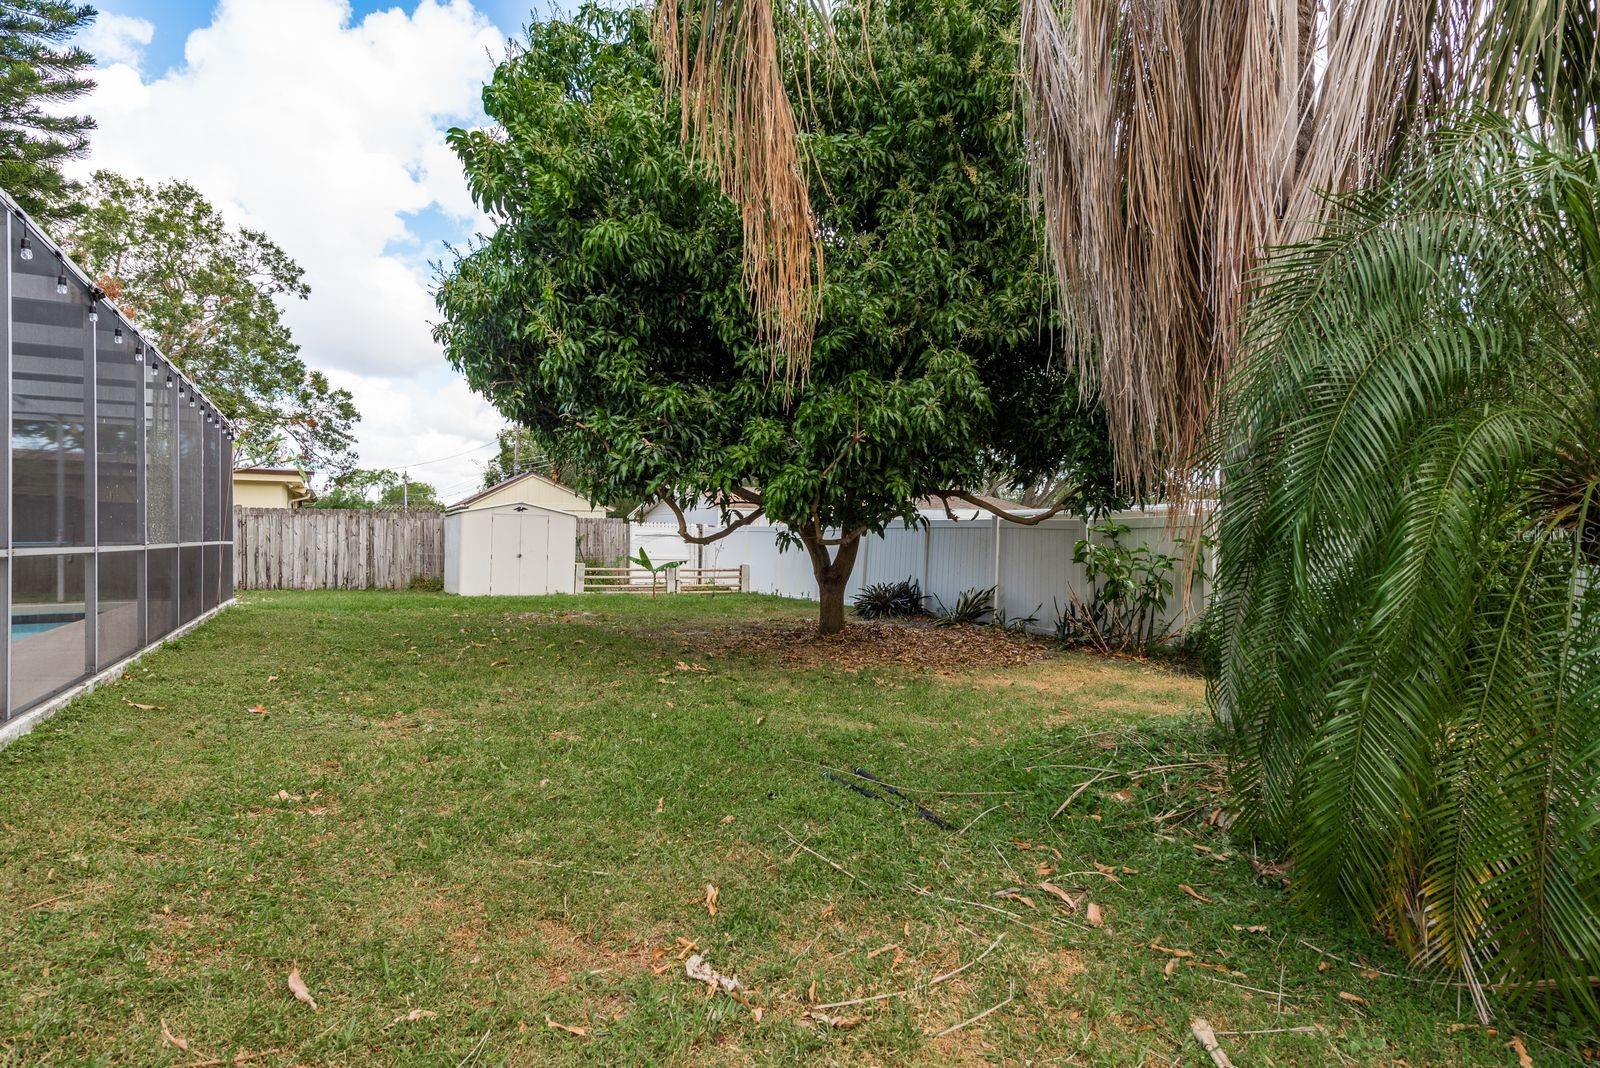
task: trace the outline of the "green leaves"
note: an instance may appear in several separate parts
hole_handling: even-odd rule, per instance
[[[1596,281],[1596,153],[1528,143],[1497,121],[1474,121],[1445,136],[1435,153],[1389,183],[1343,198],[1318,237],[1270,259],[1251,310],[1246,356],[1227,393],[1215,462],[1225,475],[1215,619],[1222,650],[1214,707],[1233,739],[1243,827],[1294,852],[1302,892],[1389,931],[1421,961],[1448,967],[1467,980],[1479,1002],[1531,1006],[1549,989],[1600,1022],[1600,1002],[1588,977],[1600,972],[1600,548],[1590,516],[1600,485],[1600,287]]]
[[[1017,10],[1004,0],[912,0],[872,14],[870,39],[862,36],[862,10],[841,6],[838,80],[810,114],[806,148],[818,160],[811,198],[828,251],[809,379],[788,389],[776,382],[744,288],[742,217],[701,166],[686,157],[671,107],[664,113],[645,11],[584,7],[574,18],[533,24],[527,41],[497,69],[483,97],[496,129],[450,135],[476,199],[500,222],[495,233],[451,263],[438,288],[439,337],[454,365],[594,500],[636,500],[666,492],[683,501],[759,487],[765,514],[792,527],[874,529],[912,512],[914,498],[941,489],[1077,474],[1087,508],[1113,501],[1102,421],[1050,348],[1053,320],[1039,236],[1030,215],[1014,108],[1015,42],[1006,39]]]
[[[170,361],[207,386],[207,393],[236,426],[235,457],[242,465],[291,463],[335,474],[353,464],[353,425],[358,418],[350,392],[333,387],[322,373],[308,370],[284,320],[279,299],[305,299],[309,293],[300,267],[263,232],[232,227],[194,187],[178,180],[155,185],[102,170],[91,179],[89,204],[65,239],[69,250]]]

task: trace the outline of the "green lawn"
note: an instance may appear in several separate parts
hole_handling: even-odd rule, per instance
[[[1069,656],[996,669],[992,637],[919,633],[986,666],[929,671],[881,640],[865,658],[751,638],[763,621],[808,619],[811,606],[762,597],[456,599],[435,593],[255,594],[0,753],[1,1055],[10,1062],[192,1063],[253,1053],[252,1063],[866,1063],[1209,1064],[1188,1031],[1191,1016],[1209,1018],[1236,1064],[1515,1064],[1508,1037],[1477,1029],[1457,989],[1416,980],[1372,937],[1304,914],[1212,825],[1221,781],[1196,681],[1156,669]],[[749,988],[741,1002],[686,979],[680,956],[688,945]],[[943,830],[896,796],[866,797],[847,787],[860,767],[899,787],[951,826]],[[1574,1055],[1570,1034],[1540,1030],[1522,1039],[1539,1064]],[[286,978],[297,967],[319,1009],[293,999]],[[1097,774],[1159,769],[1095,781],[1055,820],[1058,805]],[[910,991],[829,1010],[811,1006]]]

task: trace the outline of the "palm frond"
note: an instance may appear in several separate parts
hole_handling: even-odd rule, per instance
[[[1224,469],[1216,620],[1223,656],[1212,699],[1232,738],[1243,828],[1293,850],[1305,892],[1391,933],[1421,961],[1450,968],[1468,980],[1483,1011],[1496,1002],[1524,1007],[1553,992],[1600,1022],[1593,976],[1600,973],[1600,558],[1592,517],[1600,500],[1600,257],[1596,153],[1546,148],[1493,119],[1439,134],[1435,147],[1389,180],[1335,200],[1323,229],[1267,260],[1248,316],[1241,356],[1222,401],[1219,437],[1205,460]]]

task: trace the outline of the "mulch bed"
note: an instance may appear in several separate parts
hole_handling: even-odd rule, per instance
[[[754,624],[721,632],[715,652],[721,655],[766,655],[797,666],[829,666],[851,671],[880,666],[907,666],[933,671],[1020,666],[1039,662],[1054,655],[1054,647],[1037,636],[1014,635],[989,626],[938,627],[925,620],[851,621],[842,633],[825,637],[818,635],[815,623]]]

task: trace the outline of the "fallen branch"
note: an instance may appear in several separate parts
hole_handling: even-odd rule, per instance
[[[797,848],[819,859],[856,882],[864,886],[870,885],[834,861],[821,854],[800,841],[790,832],[785,827],[784,833]]]
[[[92,890],[105,888],[106,884],[89,884],[23,907],[22,911],[31,911]]]
[[[1005,936],[1002,932],[981,954],[972,960],[948,972],[937,976],[923,984],[905,989],[838,1002],[819,1005],[812,1007],[818,1010],[826,1010],[876,1002],[897,997],[906,997],[951,979],[979,963],[997,948]]]
[[[1055,819],[1092,785],[1110,778],[1116,777],[1119,773],[1113,772],[1099,774],[1079,785],[1074,791],[1051,815],[1051,819]]]
[[[1007,998],[975,1015],[937,1033],[933,1038],[941,1038],[960,1030],[990,1015],[1014,1000],[1014,984]]]

